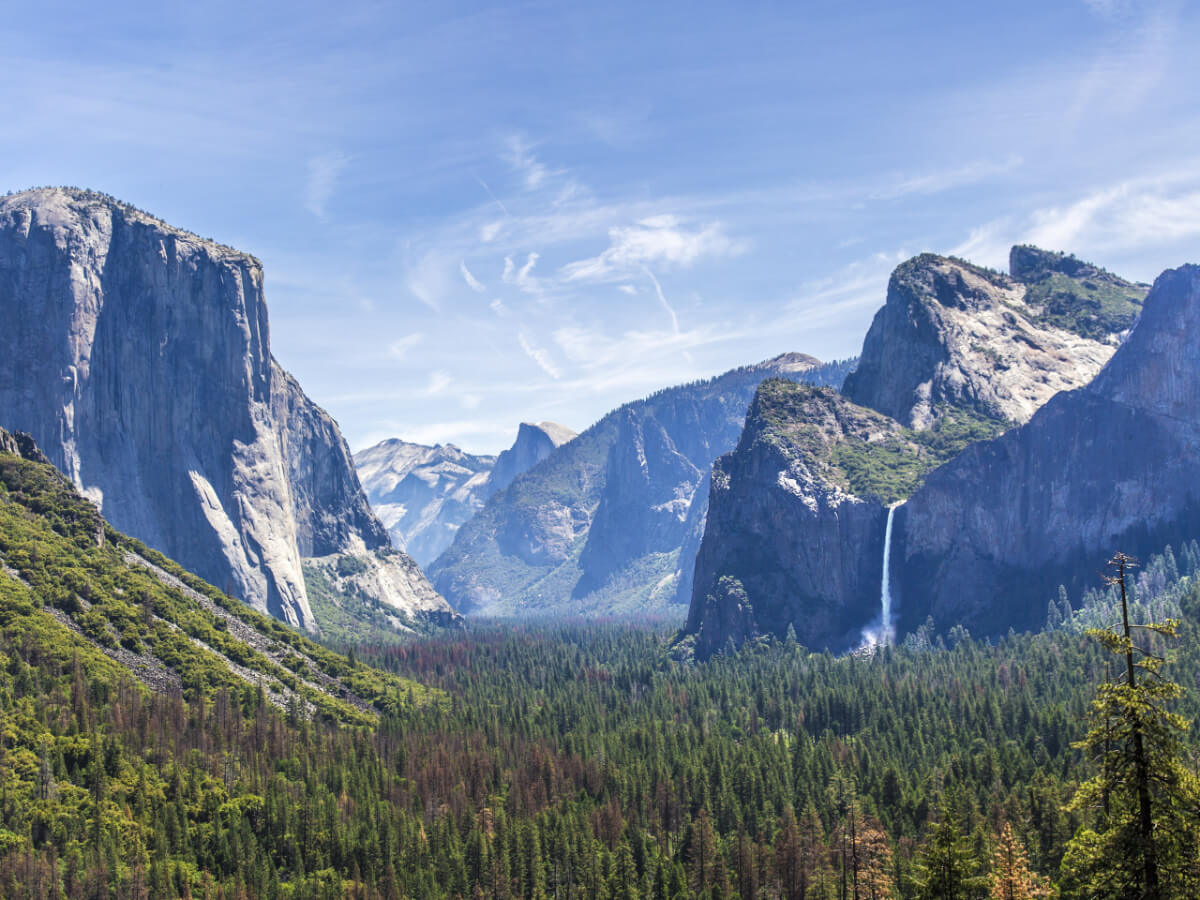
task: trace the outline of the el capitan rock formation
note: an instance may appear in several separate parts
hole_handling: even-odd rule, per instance
[[[315,628],[301,569],[301,557],[345,553],[366,554],[389,547],[386,532],[369,508],[336,423],[309,399],[271,356],[262,267],[254,257],[172,227],[128,205],[94,192],[60,188],[25,191],[0,200],[0,302],[5,324],[0,335],[0,425],[30,432],[52,462],[98,505],[113,526],[136,537],[253,606],[301,627]],[[425,582],[412,587],[424,595],[435,595]]]

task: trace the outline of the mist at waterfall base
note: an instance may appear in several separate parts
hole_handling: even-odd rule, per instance
[[[895,619],[892,610],[890,587],[890,549],[895,509],[902,504],[898,503],[889,507],[885,530],[882,565],[880,600],[880,614],[878,619],[873,621],[863,632],[860,650],[868,650],[893,644],[895,637]]]

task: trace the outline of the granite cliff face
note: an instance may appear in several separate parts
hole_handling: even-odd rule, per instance
[[[550,455],[556,448],[577,437],[576,432],[560,424],[551,422],[520,423],[517,437],[512,447],[500,453],[488,478],[484,495],[485,499],[508,487],[516,477],[528,471]]]
[[[449,547],[457,531],[490,497],[550,454],[558,446],[575,437],[575,432],[564,426],[547,422],[535,424],[521,423],[514,445],[497,456],[467,454],[452,444],[427,446],[389,439],[355,454],[355,465],[371,505],[386,526],[395,546],[409,553],[421,566],[427,566]]]
[[[1058,391],[1086,385],[1113,354],[1140,307],[1144,289],[1071,257],[1027,247],[1013,248],[1011,277],[959,261],[925,254],[899,266],[889,282],[887,299],[865,339],[858,369],[847,378],[840,398],[792,397],[764,384],[737,449],[714,468],[708,517],[695,573],[688,627],[700,655],[720,650],[729,634],[736,642],[761,633],[782,637],[790,624],[803,644],[840,650],[854,646],[879,616],[883,540],[888,506],[905,500],[966,447],[994,439],[1015,424],[1025,422]],[[893,545],[893,569],[907,530],[901,527]],[[903,628],[918,612],[901,602]],[[838,423],[859,423],[854,429],[828,424],[834,408]],[[896,512],[897,525],[908,520],[907,505]]]
[[[898,266],[890,279],[885,306],[876,315],[866,337],[857,370],[846,378],[845,396],[917,429],[930,428],[946,408],[964,409],[1003,423],[1022,424],[1055,393],[1088,383],[1111,356],[1119,342],[1118,335],[1133,323],[1146,289],[1072,258],[1029,247],[1012,248],[1009,277],[954,259],[925,254]]]
[[[1165,272],[1155,282],[1136,327],[1100,374],[1085,388],[1057,395],[1025,425],[995,440],[973,446],[928,477],[924,486],[898,511],[891,578],[898,588],[902,628],[931,615],[942,628],[959,621],[979,635],[1040,624],[1046,601],[1062,583],[1074,594],[1096,583],[1096,574],[1115,550],[1143,556],[1200,529],[1200,321],[1200,266],[1186,266]]]
[[[315,628],[301,569],[302,556],[387,549],[386,533],[366,503],[335,422],[311,402],[271,356],[262,267],[255,258],[172,227],[110,197],[76,189],[43,189],[12,195],[0,201],[0,304],[5,324],[0,337],[0,423],[32,433],[51,461],[100,507],[112,525],[175,558],[197,574],[257,608],[301,627]]]
[[[846,368],[839,364],[821,367],[814,358],[789,353],[759,365],[736,370],[709,381],[668,389],[612,412],[491,498],[482,510],[459,531],[452,546],[429,569],[435,585],[457,608],[492,615],[530,615],[550,612],[621,613],[669,610],[673,607],[682,567],[690,568],[692,559],[680,560],[680,551],[707,496],[696,492],[715,458],[735,445],[754,390],[763,379],[774,376],[840,382]]]
[[[859,642],[864,624],[878,611],[880,559],[887,508],[877,499],[863,499],[851,493],[848,473],[839,465],[838,450],[848,444],[879,447],[907,441],[906,429],[887,417],[851,403],[834,390],[773,380],[764,382],[756,394],[736,450],[719,458],[713,468],[706,530],[696,559],[693,598],[685,631],[695,636],[695,652],[702,657],[761,635],[783,636],[792,625],[803,644],[842,648]]]

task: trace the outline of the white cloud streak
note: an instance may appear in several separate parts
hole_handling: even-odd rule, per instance
[[[972,229],[968,237],[950,252],[989,265],[1004,265],[1011,244],[1031,243],[1048,249],[1081,254],[1100,261],[1107,255],[1117,255],[1156,247],[1165,249],[1200,238],[1200,159],[1191,165],[1172,173],[1131,179],[1095,188],[1069,201],[1037,209],[1025,216],[1009,216],[997,219]]]
[[[470,271],[466,265],[465,260],[460,262],[460,271],[464,280],[470,289],[478,293],[485,293],[487,289]]]
[[[526,292],[535,293],[540,289],[539,281],[531,274],[541,255],[536,252],[530,252],[521,268],[517,269],[510,255],[504,258],[504,267],[502,275],[502,281],[519,289]]]
[[[873,199],[895,199],[916,194],[931,195],[958,188],[969,186],[1013,172],[1022,165],[1023,161],[1019,156],[1011,156],[1004,160],[975,160],[959,166],[907,177],[873,195]]]
[[[524,332],[519,332],[518,337],[518,342],[523,352],[547,375],[555,380],[559,380],[562,375],[561,371],[555,364],[547,351],[533,343]]]
[[[339,177],[349,161],[349,157],[339,153],[328,153],[309,159],[307,166],[308,173],[305,188],[305,208],[316,217],[322,219],[326,217],[327,205],[333,194]]]
[[[410,334],[389,343],[387,349],[388,356],[397,360],[405,358],[411,350],[420,344],[425,340],[425,335],[419,332]]]
[[[424,390],[424,394],[428,396],[438,396],[444,394],[449,388],[454,381],[448,373],[439,370],[431,373],[428,384]]]
[[[726,236],[720,223],[711,223],[698,229],[689,229],[674,215],[659,215],[643,219],[632,226],[616,226],[609,229],[609,247],[598,256],[566,264],[560,271],[565,281],[600,281],[626,277],[631,269],[644,269],[651,264],[686,267],[705,257],[718,257],[740,252],[742,246]]]
[[[502,156],[520,176],[526,191],[534,191],[552,177],[563,173],[559,170],[552,170],[540,161],[533,151],[533,145],[523,136],[514,134],[505,138]]]
[[[406,285],[411,294],[427,307],[435,312],[441,312],[443,298],[452,290],[450,262],[441,253],[431,251],[423,256],[415,265],[410,267],[406,274]]]
[[[659,281],[652,272],[644,266],[643,271],[652,283],[660,304],[668,314],[671,321],[673,333],[677,335],[681,334],[677,313],[667,300]]]

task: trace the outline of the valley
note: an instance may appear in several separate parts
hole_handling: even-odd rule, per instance
[[[1122,845],[1136,802],[1131,733],[1151,742],[1156,861],[1173,899],[1200,887],[1196,738],[1183,725],[1200,713],[1200,524],[1192,491],[1200,379],[1200,274],[1186,265],[1141,286],[1065,254],[1016,245],[1007,274],[927,253],[898,265],[857,358],[828,362],[794,351],[625,403],[579,433],[553,422],[519,423],[512,446],[495,456],[391,437],[352,455],[336,424],[271,357],[260,263],[102,195],[70,188],[12,194],[0,208],[0,297],[11,309],[0,400],[0,538],[0,894],[7,897],[707,898],[942,898],[941,877],[959,878],[966,896],[1091,898],[1098,878],[1130,870],[1139,845]],[[1142,683],[1113,681],[1111,653],[1138,647]],[[1097,575],[1118,548],[1143,558],[1119,583]]]

